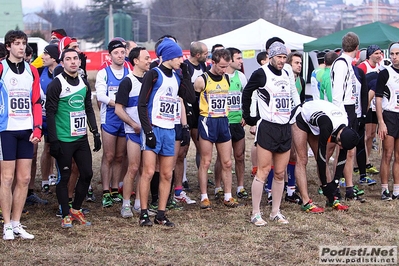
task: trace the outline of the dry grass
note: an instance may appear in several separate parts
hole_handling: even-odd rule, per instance
[[[201,211],[198,205],[184,206],[183,211],[169,211],[169,218],[176,224],[176,228],[166,229],[155,225],[151,228],[139,228],[137,215],[132,219],[121,219],[119,213],[119,205],[104,210],[101,206],[101,188],[99,170],[102,153],[94,153],[94,176],[93,183],[97,199],[96,203],[83,203],[91,211],[87,218],[94,224],[90,227],[76,225],[71,229],[61,229],[59,218],[54,217],[58,206],[54,194],[46,196],[39,192],[40,178],[36,180],[37,193],[51,202],[46,207],[27,207],[30,213],[23,217],[22,223],[28,227],[28,231],[35,235],[35,239],[31,241],[26,240],[0,241],[0,263],[4,265],[152,265],[316,265],[318,261],[318,245],[398,245],[399,241],[397,212],[399,201],[380,202],[380,186],[366,187],[367,203],[350,202],[351,209],[348,213],[336,212],[329,210],[320,215],[307,214],[300,211],[299,206],[283,202],[281,209],[291,222],[287,225],[280,225],[270,222],[265,227],[257,228],[248,222],[251,211],[251,202],[245,202],[246,206],[235,209],[228,209],[212,200],[214,207],[212,211]],[[188,157],[188,175],[193,192],[189,194],[195,199],[199,199],[199,190],[196,178],[197,171],[195,167],[194,149],[191,147]],[[317,180],[314,160],[310,160],[308,171],[310,193],[316,203],[323,205],[324,197],[317,194]],[[247,147],[246,188],[251,188],[250,167],[250,148],[254,138],[248,134]],[[265,196],[261,203],[266,218],[270,212],[270,207],[266,206]],[[377,154],[373,153],[372,163],[379,165]],[[213,187],[208,192],[213,196]]]

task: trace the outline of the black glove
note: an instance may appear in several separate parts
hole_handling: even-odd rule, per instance
[[[149,131],[151,132],[146,133],[146,146],[147,146],[152,149],[154,149],[156,146],[156,138],[154,133],[152,132],[154,131]]]
[[[51,142],[50,143],[50,155],[55,158],[56,158],[61,155],[63,154],[63,152],[60,144],[58,140]]]
[[[181,146],[185,146],[189,144],[190,140],[190,133],[189,128],[187,125],[186,127],[182,127],[182,137]]]
[[[360,117],[358,118],[357,119],[358,123],[358,127],[359,129],[363,129],[365,126],[366,118],[364,117]]]
[[[93,133],[94,141],[94,147],[93,151],[96,152],[100,150],[101,148],[101,143],[100,134],[98,132],[94,132],[96,133]]]
[[[336,192],[339,185],[339,181],[337,180],[333,180],[325,186],[322,186],[323,193],[327,198],[329,202],[330,203],[334,202],[334,197],[336,196]]]

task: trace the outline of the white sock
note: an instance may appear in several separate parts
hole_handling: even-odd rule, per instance
[[[204,199],[208,199],[208,195],[206,192],[205,194],[201,194],[201,201],[206,200]]]
[[[244,186],[238,186],[237,189],[237,193],[238,193],[242,190],[240,189],[244,189]]]
[[[394,184],[393,189],[393,194],[394,196],[398,196],[399,194],[399,184]]]
[[[139,209],[140,207],[140,199],[135,199],[134,203],[134,207],[135,209]]]
[[[219,191],[223,191],[222,187],[219,187],[215,188],[215,196]]]
[[[188,159],[184,158],[184,166],[183,170],[184,168],[183,174],[183,178],[182,182],[188,181],[187,178],[186,174],[187,166],[187,160]]]
[[[4,224],[4,228],[10,228],[11,227],[12,229],[12,223],[10,222],[11,223]]]
[[[123,206],[131,206],[131,202],[129,198],[128,200],[123,199]]]
[[[13,228],[19,226],[20,225],[20,221],[15,221],[11,220],[11,224]]]
[[[287,192],[288,196],[292,196],[294,194],[295,190],[295,186],[287,186]]]
[[[382,193],[384,193],[386,190],[389,194],[388,184],[381,184]]]
[[[225,201],[229,201],[230,199],[231,197],[232,199],[232,193],[225,193],[224,195],[224,199]]]

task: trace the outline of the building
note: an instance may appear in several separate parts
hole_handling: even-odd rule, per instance
[[[23,16],[24,30],[24,31],[29,37],[33,33],[37,33],[39,32],[44,35],[44,39],[49,40],[50,38],[52,28],[52,24],[48,21],[38,15],[34,13],[29,13]]]

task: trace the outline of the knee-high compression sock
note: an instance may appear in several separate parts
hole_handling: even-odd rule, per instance
[[[150,184],[151,198],[151,203],[156,203],[158,200],[159,181],[159,172],[154,172],[154,174]]]
[[[260,211],[260,204],[262,196],[264,184],[264,182],[260,180],[255,176],[252,183],[252,187],[251,190],[252,194],[252,198],[253,214],[259,213]]]

